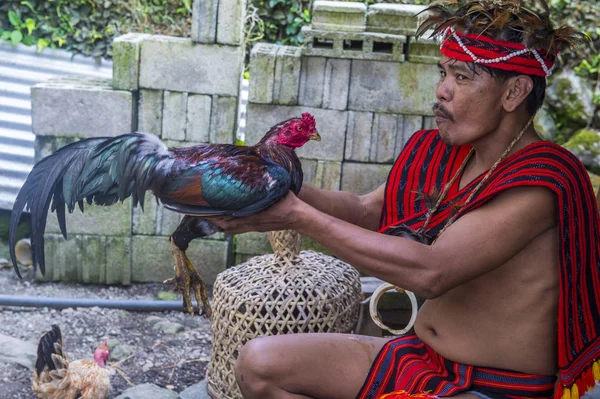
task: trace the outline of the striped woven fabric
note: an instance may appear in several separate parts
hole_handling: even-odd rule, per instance
[[[538,142],[529,145],[503,160],[467,206],[459,209],[458,218],[484,204],[506,189],[522,186],[535,186],[546,187],[556,193],[560,215],[559,228],[561,233],[560,262],[559,268],[560,286],[558,325],[559,383],[555,394],[556,398],[577,399],[593,387],[600,377],[600,253],[599,216],[594,194],[587,172],[578,159],[560,146],[547,142]],[[426,217],[425,203],[420,199],[418,192],[430,193],[434,188],[440,190],[455,174],[470,150],[470,146],[453,147],[445,144],[439,137],[437,130],[417,132],[413,135],[398,158],[389,175],[380,222],[380,232],[393,235],[404,225],[416,230],[422,225]],[[483,177],[483,174],[459,191],[457,181],[429,223],[429,234],[435,238],[447,220]]]
[[[414,335],[393,339],[383,347],[375,361],[358,399],[372,399],[421,398],[423,393],[427,394],[426,398],[451,396],[464,391],[478,392],[492,399],[523,398],[550,398],[554,390],[556,378],[552,377],[531,375],[497,369],[473,367],[449,361],[438,354]]]

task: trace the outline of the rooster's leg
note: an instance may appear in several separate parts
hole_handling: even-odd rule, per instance
[[[175,277],[164,281],[165,284],[170,284],[174,285],[173,291],[183,292],[183,305],[186,310],[193,314],[194,310],[191,300],[191,294],[193,293],[198,304],[203,308],[205,314],[209,319],[211,316],[211,308],[208,297],[206,285],[202,278],[198,273],[184,251],[175,244],[172,237],[170,243],[172,253],[175,261]]]

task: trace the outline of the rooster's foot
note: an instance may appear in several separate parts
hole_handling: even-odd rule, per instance
[[[175,262],[174,271],[175,269],[175,277],[164,281],[164,284],[174,285],[173,291],[183,293],[183,306],[189,313],[194,314],[194,308],[191,299],[191,294],[193,293],[198,304],[203,310],[205,315],[210,319],[212,312],[207,293],[206,285],[202,278],[198,273],[184,251],[177,247],[171,239],[171,249]]]

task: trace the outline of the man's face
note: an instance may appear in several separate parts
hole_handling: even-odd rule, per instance
[[[443,56],[438,64],[440,75],[440,80],[436,91],[437,103],[433,106],[436,113],[436,120],[440,133],[440,137],[447,143],[451,145],[462,145],[473,142],[495,131],[499,124],[503,111],[501,99],[505,90],[504,83],[498,81],[486,72],[478,68],[474,70],[467,65],[467,63]]]

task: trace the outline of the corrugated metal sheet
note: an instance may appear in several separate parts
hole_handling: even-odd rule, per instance
[[[0,209],[11,209],[18,191],[25,180],[33,165],[34,153],[34,136],[31,129],[31,108],[30,87],[40,82],[46,81],[53,76],[68,75],[77,75],[107,78],[112,78],[112,63],[104,61],[99,65],[92,59],[79,56],[74,57],[66,51],[46,49],[39,55],[34,48],[23,46],[15,47],[0,41]]]

